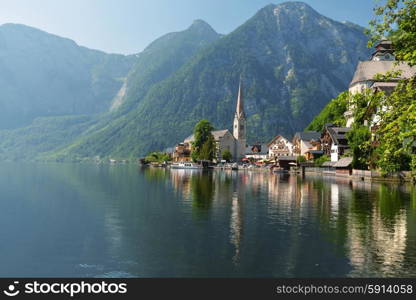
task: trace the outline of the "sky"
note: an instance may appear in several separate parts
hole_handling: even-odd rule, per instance
[[[0,0],[0,24],[9,23],[19,23],[34,27],[64,37],[72,39],[80,45],[112,53],[130,54],[140,52],[155,39],[169,32],[185,30],[195,19],[202,19],[211,25],[217,32],[225,34],[231,32],[247,20],[263,7],[271,3],[276,4],[286,1],[274,0]],[[372,17],[375,0],[303,0],[320,13],[335,20],[342,21],[346,20],[366,27]]]

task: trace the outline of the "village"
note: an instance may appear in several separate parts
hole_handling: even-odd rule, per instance
[[[195,136],[191,135],[171,149],[164,152],[172,163],[166,164],[155,162],[149,164],[155,166],[169,166],[173,168],[188,169],[196,169],[206,167],[221,169],[267,170],[273,172],[288,172],[301,173],[310,172],[341,176],[353,177],[361,179],[381,179],[380,173],[375,170],[357,170],[352,168],[353,157],[348,140],[347,135],[354,123],[354,104],[349,102],[348,109],[344,114],[346,127],[340,127],[330,123],[325,124],[321,132],[313,131],[298,132],[291,138],[278,134],[268,143],[257,142],[251,145],[247,144],[246,134],[247,130],[244,106],[243,87],[240,80],[232,133],[227,129],[210,131],[215,141],[215,153],[212,161],[202,161],[196,162],[192,155]],[[390,40],[382,40],[375,47],[375,51],[368,61],[359,62],[352,80],[349,85],[349,96],[361,93],[369,89],[374,93],[381,91],[387,94],[391,93],[401,80],[410,78],[416,74],[416,67],[411,67],[406,63],[396,61],[392,44]],[[378,123],[377,116],[373,114],[366,123],[372,135],[372,144],[377,145],[376,131]],[[381,80],[378,75],[393,71],[398,73],[393,79]],[[407,179],[406,171],[391,177],[400,180]]]

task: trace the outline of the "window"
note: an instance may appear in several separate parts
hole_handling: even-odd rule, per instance
[[[244,129],[244,125],[240,125],[240,130],[243,130]]]

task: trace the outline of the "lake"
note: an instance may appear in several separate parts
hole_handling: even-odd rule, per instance
[[[132,165],[55,164],[0,163],[0,276],[5,277],[416,277],[416,186],[357,182],[328,177],[303,177],[254,172],[178,170],[143,168]]]

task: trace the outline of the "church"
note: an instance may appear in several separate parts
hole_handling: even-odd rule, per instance
[[[216,142],[216,161],[218,162],[222,160],[222,153],[226,150],[230,151],[232,155],[232,159],[235,161],[241,161],[241,159],[245,157],[246,145],[246,117],[244,109],[243,89],[241,81],[240,82],[238,92],[236,107],[233,124],[233,132],[231,133],[228,129],[216,130],[211,132]],[[192,146],[192,142],[194,141],[194,134],[185,139],[183,143],[178,144],[175,148],[175,152],[173,155],[174,161],[185,161],[190,160],[190,154]],[[186,155],[181,155],[182,153],[186,153]],[[187,149],[187,151],[183,151],[183,149]]]

